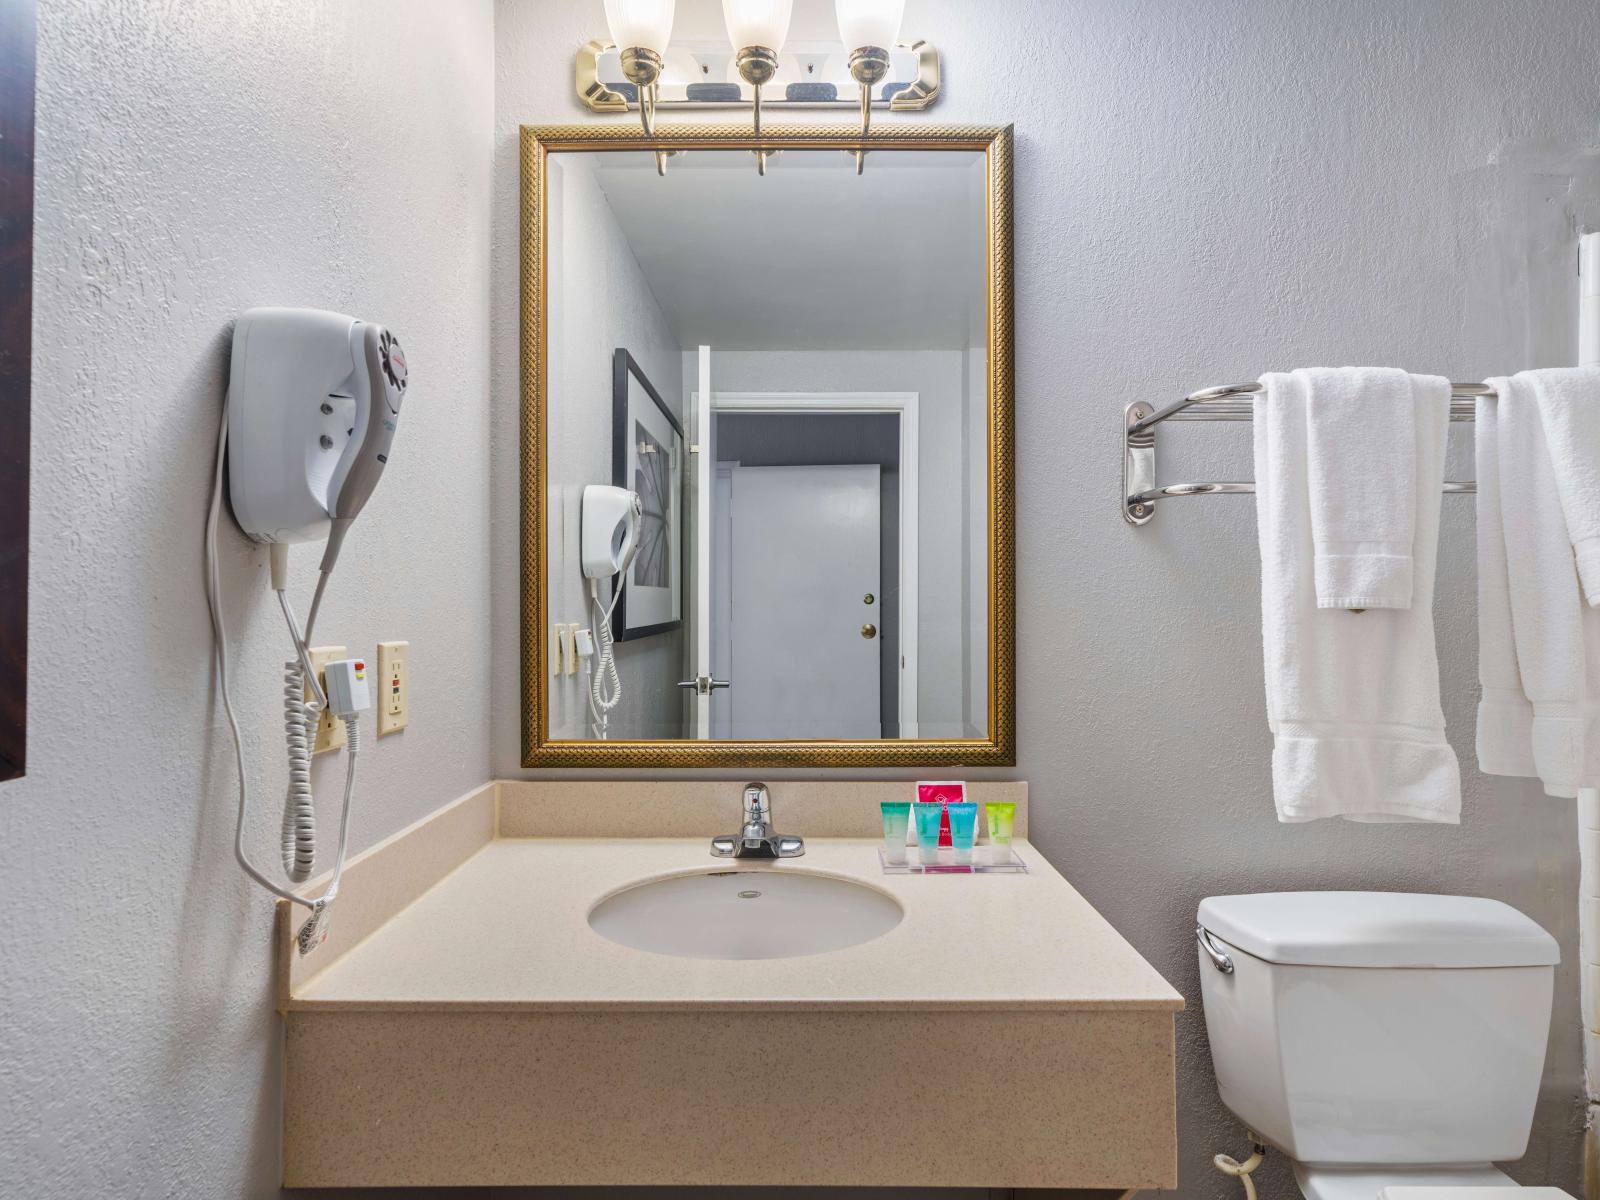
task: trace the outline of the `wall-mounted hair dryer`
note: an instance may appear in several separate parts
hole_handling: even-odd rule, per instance
[[[315,309],[255,308],[237,320],[206,532],[206,589],[214,633],[214,660],[234,745],[240,785],[234,856],[249,876],[277,896],[311,907],[313,913],[297,933],[302,954],[326,937],[328,912],[337,893],[345,859],[359,738],[359,711],[366,707],[365,664],[355,659],[326,664],[329,686],[325,693],[311,664],[308,647],[324,592],[347,530],[372,493],[384,469],[407,386],[407,364],[398,342],[382,325]],[[348,765],[337,855],[332,879],[319,897],[306,898],[278,884],[253,865],[243,847],[248,794],[242,741],[228,691],[226,642],[216,541],[225,465],[233,511],[241,529],[254,540],[270,544],[271,582],[291,634],[296,656],[284,663],[283,694],[289,778],[283,825],[283,868],[291,882],[311,877],[316,843],[310,763],[317,721],[325,706],[346,724]],[[329,539],[303,631],[286,597],[289,543]]]
[[[398,341],[381,325],[315,309],[255,308],[239,317],[233,339],[228,420],[230,496],[235,516],[244,532],[257,541],[289,544],[333,536],[335,556],[345,527],[362,510],[384,469],[407,385],[407,365]]]
[[[582,493],[580,520],[581,559],[583,574],[590,579],[608,578],[625,572],[637,550],[642,505],[638,494],[619,487],[603,485],[586,485]]]
[[[627,570],[638,549],[642,503],[637,493],[616,486],[588,485],[583,488],[580,515],[581,564],[596,616],[595,640],[598,653],[590,677],[590,705],[595,736],[606,738],[610,712],[621,701],[622,687],[616,663],[610,619],[623,592]],[[609,606],[601,607],[599,579],[616,577]]]

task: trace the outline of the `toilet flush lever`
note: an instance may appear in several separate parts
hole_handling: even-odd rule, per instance
[[[1208,930],[1197,924],[1195,933],[1198,944],[1209,958],[1216,969],[1223,974],[1232,974],[1234,970],[1233,960],[1214,943]]]

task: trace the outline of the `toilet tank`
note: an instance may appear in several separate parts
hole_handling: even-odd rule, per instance
[[[1248,1128],[1298,1161],[1309,1164],[1454,1164],[1514,1160],[1525,1152],[1544,1059],[1558,946],[1552,937],[1527,917],[1499,901],[1477,898],[1374,892],[1289,892],[1207,898],[1199,907],[1197,932],[1204,1013],[1221,1099]]]

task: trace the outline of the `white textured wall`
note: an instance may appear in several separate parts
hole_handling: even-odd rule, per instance
[[[390,467],[348,541],[318,632],[367,654],[380,636],[412,641],[412,727],[365,755],[353,840],[359,849],[487,778],[488,666],[487,303],[493,16],[489,3],[428,4],[419,0],[260,0],[162,5],[124,0],[40,0],[28,778],[0,786],[0,871],[8,908],[0,937],[0,1194],[36,1199],[91,1196],[245,1197],[277,1195],[279,1041],[269,962],[271,903],[231,862],[235,786],[229,742],[209,682],[210,635],[201,588],[201,537],[232,318],[251,304],[317,305],[384,321],[398,333],[412,363],[412,384]],[[273,863],[282,781],[278,670],[288,644],[267,586],[265,555],[226,528],[222,579],[234,638],[235,686],[259,803],[249,840],[260,862]],[[330,854],[339,780],[321,769],[322,821]],[[316,551],[295,553],[295,593],[305,607]]]
[[[1215,1149],[1242,1150],[1242,1132],[1217,1102],[1200,1012],[1192,928],[1195,903],[1209,893],[1300,887],[1372,887],[1474,892],[1508,899],[1559,935],[1565,956],[1544,1099],[1520,1180],[1578,1188],[1580,1053],[1577,1012],[1575,819],[1571,803],[1545,799],[1536,786],[1483,778],[1471,768],[1475,667],[1471,511],[1453,502],[1442,539],[1439,632],[1448,723],[1467,770],[1461,828],[1276,824],[1269,795],[1252,506],[1229,497],[1173,502],[1143,531],[1126,527],[1117,510],[1120,411],[1129,398],[1157,399],[1299,363],[1388,362],[1469,379],[1527,365],[1519,299],[1480,331],[1466,320],[1502,217],[1482,189],[1500,147],[1535,141],[1592,143],[1600,129],[1600,8],[1588,0],[1347,0],[1307,6],[1272,0],[1012,0],[908,0],[904,28],[945,50],[945,95],[932,113],[881,120],[1016,123],[1019,765],[1034,787],[1031,830],[1042,850],[1192,1002],[1178,1026],[1182,1192],[1192,1197],[1237,1195],[1208,1165]],[[605,28],[600,0],[499,0],[495,189],[495,769],[516,773],[516,125],[592,119],[572,95],[572,51]],[[1246,475],[1251,457],[1241,426],[1187,426],[1162,434],[1164,478]],[[1263,1179],[1266,1194],[1296,1194],[1280,1162]]]
[[[581,497],[584,485],[613,482],[613,352],[626,348],[680,423],[684,412],[680,348],[587,161],[567,155],[551,162],[551,288],[549,437],[559,452],[550,458],[547,499],[547,601],[551,621],[594,627],[596,620],[580,565]],[[607,727],[613,739],[682,737],[685,707],[677,682],[686,677],[681,629],[616,645],[616,661],[624,691]],[[587,671],[575,674],[551,679],[550,734],[558,738],[592,737]],[[610,603],[609,582],[600,589],[603,601]]]

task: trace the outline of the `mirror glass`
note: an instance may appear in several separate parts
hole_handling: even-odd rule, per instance
[[[546,600],[552,635],[546,711],[550,739],[955,739],[987,736],[990,722],[988,260],[985,153],[972,150],[871,150],[859,176],[850,151],[788,149],[768,156],[764,177],[750,149],[696,149],[669,156],[664,178],[651,151],[554,150],[546,162]],[[569,670],[560,657],[570,627],[579,629]]]

